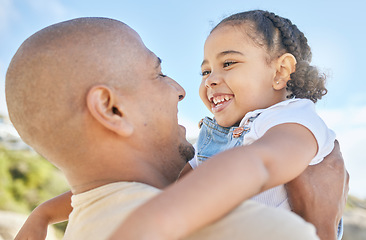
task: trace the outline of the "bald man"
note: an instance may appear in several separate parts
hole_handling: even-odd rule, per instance
[[[185,129],[177,123],[177,103],[185,97],[184,89],[172,79],[162,74],[160,64],[160,59],[145,46],[137,33],[125,24],[115,20],[100,18],[80,18],[53,25],[38,32],[25,41],[14,56],[9,66],[6,78],[6,97],[10,118],[23,140],[60,169],[65,175],[73,193],[72,202],[73,209],[65,235],[65,239],[107,239],[131,212],[149,199],[159,194],[161,190],[174,182],[184,166],[193,156],[194,150],[185,137]],[[269,208],[251,201],[247,201],[220,220],[192,234],[188,239],[243,239],[296,239],[317,239],[314,227],[296,215],[282,210]],[[153,239],[154,229],[141,234],[147,234],[146,239]],[[307,194],[294,199],[300,204]],[[62,207],[55,204],[55,211]]]

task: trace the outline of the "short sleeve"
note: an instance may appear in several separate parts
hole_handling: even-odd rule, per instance
[[[190,160],[189,163],[192,168],[193,169],[197,168],[199,164],[198,165],[197,154],[197,147],[196,143],[194,144],[193,145],[195,150],[195,154],[193,159]]]
[[[307,99],[296,99],[286,101],[281,104],[276,105],[263,111],[253,123],[251,131],[244,137],[244,144],[250,144],[261,137],[271,128],[277,125],[288,123],[296,123],[302,125],[310,130],[316,139],[318,146],[318,151],[316,155],[309,164],[312,165],[319,163],[331,152],[334,147],[335,133],[329,129],[323,120],[318,115],[315,110],[315,104],[311,101]]]

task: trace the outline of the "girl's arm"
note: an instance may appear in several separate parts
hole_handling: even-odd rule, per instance
[[[16,236],[15,240],[27,240],[25,239],[34,240],[43,240],[46,238],[48,225],[68,220],[68,217],[72,210],[71,203],[71,198],[72,194],[70,191],[49,200],[43,203],[34,209]]]
[[[187,163],[179,175],[179,179],[180,179],[193,170],[193,169],[189,163]]]
[[[168,187],[165,191],[143,205],[133,212],[113,235],[111,239],[152,239],[180,239],[219,219],[236,207],[243,201],[265,190],[290,181],[300,174],[308,165],[317,152],[317,143],[311,132],[302,125],[288,123],[275,126],[267,131],[264,136],[249,146],[243,146],[231,149],[218,154],[174,184]]]

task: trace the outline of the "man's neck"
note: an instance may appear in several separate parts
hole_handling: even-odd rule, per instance
[[[73,169],[69,172],[63,171],[67,178],[73,194],[79,194],[99,187],[105,185],[112,183],[119,182],[138,182],[150,185],[157,188],[162,189],[171,184],[172,182],[165,177],[161,172],[154,168],[148,165],[144,164],[138,164],[138,161],[135,161],[133,165],[128,163],[124,164],[123,167],[118,167],[122,165],[108,165],[107,163],[102,166],[90,167],[92,166],[85,167],[85,171],[81,175],[80,172]]]

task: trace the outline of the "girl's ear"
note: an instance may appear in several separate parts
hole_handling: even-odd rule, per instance
[[[273,87],[276,90],[280,90],[286,87],[287,86],[287,82],[288,80],[289,82],[291,73],[295,72],[296,68],[296,63],[297,63],[296,59],[293,55],[289,53],[285,53],[277,59],[276,68],[276,77],[274,78]]]
[[[122,136],[128,137],[132,134],[133,130],[133,125],[128,121],[122,108],[122,104],[118,100],[114,92],[107,87],[102,85],[98,85],[91,88],[87,94],[87,107],[90,113],[94,118],[97,121],[102,125],[108,129]]]

